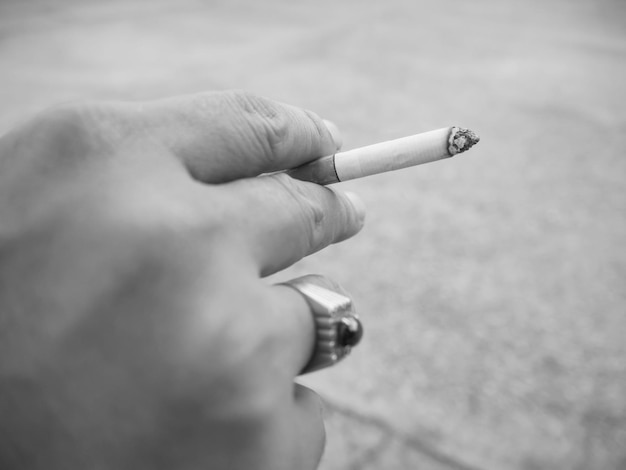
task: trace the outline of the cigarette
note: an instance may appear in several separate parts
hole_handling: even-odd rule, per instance
[[[480,141],[479,137],[471,130],[458,127],[448,127],[393,140],[379,143],[323,157],[285,172],[293,178],[325,185],[341,182],[440,160],[466,151]]]

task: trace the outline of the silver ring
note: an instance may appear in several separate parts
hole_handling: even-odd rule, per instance
[[[363,327],[354,309],[352,300],[347,296],[321,286],[311,281],[323,276],[308,275],[282,283],[295,289],[304,297],[310,307],[315,323],[316,340],[312,356],[300,374],[307,373],[334,365],[348,355],[354,346],[358,344],[363,335]]]

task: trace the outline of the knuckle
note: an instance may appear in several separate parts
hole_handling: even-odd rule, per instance
[[[127,138],[132,134],[138,131],[140,123],[138,117],[141,107],[133,103],[85,101],[62,104],[43,111],[34,122],[36,126],[61,134],[67,134],[87,136],[96,142],[99,138],[103,141],[113,142]]]
[[[82,130],[88,126],[92,112],[93,105],[88,103],[69,103],[56,106],[46,110],[41,113],[36,121],[38,125],[61,132],[76,130]]]
[[[315,142],[319,142],[323,141],[328,132],[327,128],[320,117],[315,113],[307,109],[303,109],[303,113],[310,123],[311,125],[307,127],[308,132],[307,134],[309,138],[308,142],[312,147]]]
[[[309,189],[307,183],[303,183],[292,178],[284,174],[279,174],[274,176],[278,183],[292,202],[289,206],[293,212],[292,216],[300,222],[307,246],[307,250],[318,248],[325,243],[325,229],[328,218],[323,204],[320,198],[316,198]]]
[[[321,200],[313,195],[313,191],[309,189],[310,183],[304,183],[296,180],[285,174],[276,175],[278,181],[287,193],[290,198],[294,201],[296,212],[311,225],[311,228],[316,229],[324,225],[326,218],[326,212],[323,204]]]
[[[24,135],[28,136],[28,140],[42,147],[42,154],[48,156],[52,155],[64,159],[84,158],[88,154],[103,148],[105,144],[111,140],[111,131],[113,126],[108,123],[112,114],[110,107],[100,104],[84,102],[59,105],[43,111],[24,128]]]
[[[275,159],[282,154],[285,147],[289,141],[291,133],[292,123],[289,115],[281,105],[271,100],[246,91],[232,91],[227,93],[226,98],[237,112],[244,116],[248,132],[246,136],[249,140],[248,144],[252,147],[255,152],[268,163],[272,164]]]
[[[276,103],[271,100],[250,92],[243,90],[233,90],[224,93],[224,95],[227,101],[229,101],[235,107],[246,113],[257,115],[261,115],[270,118],[275,117],[278,112]]]
[[[63,139],[70,136],[80,136],[84,131],[84,122],[83,118],[85,111],[82,105],[70,104],[65,104],[43,111],[34,121],[31,126],[31,131],[34,131],[37,137],[47,140],[55,140]]]

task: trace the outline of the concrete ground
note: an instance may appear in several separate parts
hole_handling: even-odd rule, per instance
[[[302,379],[322,393],[327,403],[328,445],[321,469],[450,470],[626,469],[626,91],[626,3],[620,0],[438,0],[333,1],[299,2],[284,0],[154,0],[150,1],[0,0],[0,132],[50,104],[79,98],[146,99],[205,90],[243,88],[316,111],[340,125],[347,148],[455,124],[476,129],[483,141],[468,154],[448,161],[343,184],[363,197],[369,208],[367,225],[359,237],[306,259],[276,279],[318,271],[341,281],[352,294],[367,327],[365,341],[344,364]]]

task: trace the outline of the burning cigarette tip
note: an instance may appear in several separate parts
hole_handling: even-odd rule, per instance
[[[452,127],[448,141],[448,150],[451,155],[455,155],[466,151],[480,141],[480,137],[474,132],[466,128]]]

